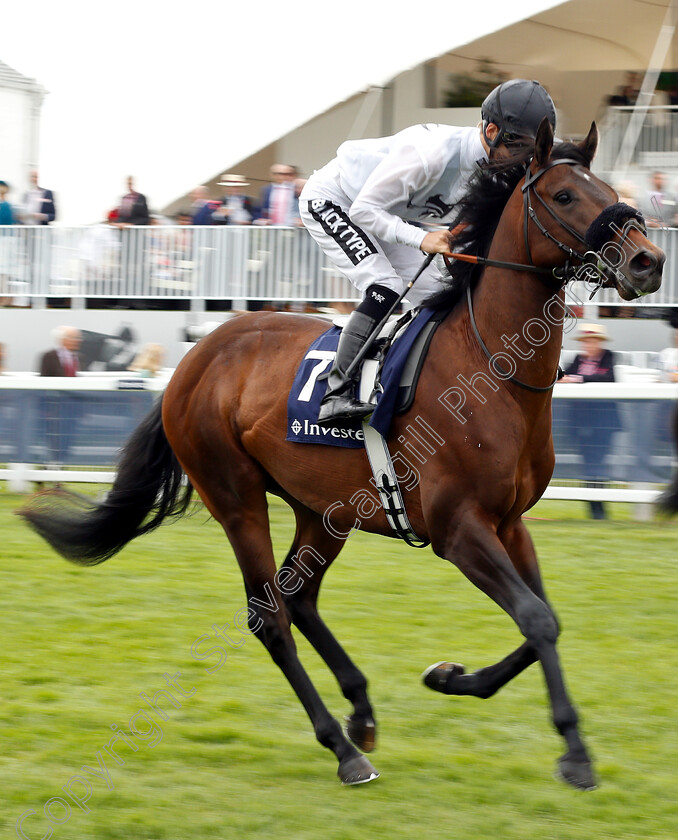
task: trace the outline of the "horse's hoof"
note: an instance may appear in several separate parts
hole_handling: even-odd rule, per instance
[[[375,749],[376,743],[376,724],[374,720],[370,718],[361,718],[353,715],[345,717],[346,725],[346,731],[349,738],[356,746],[364,752],[371,752]]]
[[[577,761],[565,755],[558,760],[557,772],[557,776],[564,781],[576,788],[583,790],[594,790],[597,786],[590,761]]]
[[[449,680],[464,674],[465,670],[464,666],[456,663],[442,662],[438,662],[426,669],[422,675],[422,680],[426,686],[433,690],[445,693],[450,693],[448,688]]]
[[[363,755],[359,755],[349,759],[346,759],[339,764],[338,775],[343,785],[353,785],[366,783],[378,778],[379,774],[368,759]]]

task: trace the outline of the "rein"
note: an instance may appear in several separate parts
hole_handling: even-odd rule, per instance
[[[478,265],[495,267],[547,276],[556,279],[559,289],[576,276],[579,269],[589,256],[595,257],[599,275],[596,287],[591,297],[601,288],[610,271],[615,272],[600,252],[609,240],[607,236],[601,236],[601,230],[610,228],[611,222],[627,220],[627,225],[637,226],[642,230],[645,224],[642,215],[634,208],[620,202],[605,208],[591,224],[583,236],[562,219],[555,212],[534,189],[536,182],[550,169],[559,165],[581,165],[579,161],[569,158],[559,158],[551,162],[534,173],[527,171],[524,184],[522,185],[524,214],[524,240],[529,262],[528,264],[501,261],[463,253],[444,254],[445,261],[451,258]],[[530,219],[541,233],[567,255],[568,259],[562,267],[548,268],[534,265],[529,245],[529,223]],[[562,242],[546,229],[538,217],[530,200],[533,194],[558,225],[588,249],[582,254]],[[502,369],[495,361],[493,365],[494,369],[503,379],[531,392],[542,393],[551,391],[560,377],[559,366],[553,381],[549,386],[534,386],[523,382]],[[470,283],[467,287],[467,298],[470,321],[476,340],[487,358],[492,362],[493,357],[481,336],[474,315]],[[572,266],[569,260],[577,260],[580,265]]]

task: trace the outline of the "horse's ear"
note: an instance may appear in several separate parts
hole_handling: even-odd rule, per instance
[[[545,166],[550,156],[554,138],[552,126],[547,117],[544,117],[539,125],[535,139],[534,154],[534,162],[538,168]]]
[[[595,121],[591,123],[591,126],[588,135],[579,145],[579,147],[588,160],[590,165],[596,153],[599,140],[599,133]]]

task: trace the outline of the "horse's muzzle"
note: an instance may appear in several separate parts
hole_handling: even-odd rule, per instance
[[[660,248],[646,249],[639,250],[630,260],[626,271],[617,273],[617,285],[620,296],[626,300],[631,300],[657,291],[661,285],[663,269],[666,258],[665,253]]]

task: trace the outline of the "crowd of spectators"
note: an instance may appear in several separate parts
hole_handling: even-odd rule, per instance
[[[209,186],[199,184],[190,194],[190,203],[180,209],[171,221],[184,224],[205,225],[227,225],[240,224],[301,226],[298,210],[298,198],[305,181],[300,178],[297,167],[289,164],[274,164],[270,171],[270,182],[262,187],[256,199],[244,191],[251,185],[244,176],[226,172],[216,186],[224,189],[220,196],[211,196]],[[57,218],[57,209],[53,192],[40,186],[38,172],[34,170],[29,173],[30,189],[16,201],[11,197],[12,187],[5,181],[0,179],[0,225],[47,225]],[[133,175],[126,178],[126,192],[106,216],[106,222],[114,228],[123,229],[133,226],[154,224],[161,218],[150,211],[146,196],[136,190]]]
[[[299,214],[299,196],[305,182],[299,175],[297,167],[285,164],[274,164],[270,171],[270,182],[261,189],[256,199],[245,191],[251,185],[242,174],[224,173],[217,185],[224,188],[224,194],[217,198],[212,198],[207,185],[199,185],[190,193],[191,205],[179,211],[177,217],[184,219],[190,218],[190,222],[195,225],[266,225],[303,226]]]
[[[55,220],[56,216],[56,209],[53,191],[40,186],[38,172],[34,170],[29,173],[30,186],[18,203],[9,198],[12,190],[11,185],[4,180],[0,180],[0,225],[24,224],[29,225],[46,225]]]
[[[247,189],[251,184],[242,174],[224,173],[216,185],[223,188],[221,196],[213,196],[208,185],[198,185],[189,194],[186,204],[175,213],[172,219],[164,219],[150,211],[146,196],[136,190],[133,176],[128,176],[126,180],[127,191],[107,214],[106,221],[109,226],[118,229],[149,225],[164,221],[185,225],[278,225],[302,227],[299,213],[299,196],[305,183],[295,165],[275,164],[270,168],[270,182],[264,185],[254,198]],[[649,227],[669,227],[678,225],[678,182],[672,187],[666,172],[655,170],[649,174],[645,187],[631,181],[621,181],[615,185],[621,200],[641,210]],[[11,187],[6,181],[0,180],[0,225],[47,225],[58,217],[53,191],[39,186],[38,171],[31,171],[30,176],[31,187],[16,204],[10,199]]]
[[[161,287],[176,292],[189,287],[193,281],[190,275],[195,265],[191,227],[199,226],[246,225],[303,228],[299,213],[299,196],[304,184],[295,165],[275,164],[270,168],[270,179],[258,191],[242,174],[224,173],[213,188],[204,184],[196,186],[170,217],[151,212],[151,202],[136,187],[133,175],[126,178],[125,191],[113,208],[105,212],[99,223],[83,228],[78,251],[82,268],[92,293],[101,297],[101,291],[118,273],[137,288]],[[27,300],[20,295],[24,287],[34,288],[52,272],[51,256],[37,230],[24,236],[0,229],[0,306],[27,306]],[[11,201],[10,185],[0,180],[0,225],[46,226],[58,218],[54,192],[40,186],[37,170],[30,173],[30,189],[16,202]],[[136,229],[148,226],[154,228],[147,234]]]
[[[166,219],[150,211],[146,196],[136,190],[133,176],[128,176],[126,180],[127,191],[108,213],[105,220],[109,226],[118,229],[156,224],[161,221],[185,225],[278,225],[302,227],[299,215],[299,196],[305,183],[295,165],[275,164],[270,168],[270,181],[263,186],[255,197],[246,189],[252,185],[242,174],[224,173],[216,185],[223,188],[220,196],[213,196],[208,185],[198,185],[190,192],[185,206],[180,207],[171,219]],[[678,182],[671,187],[668,174],[660,170],[653,170],[644,186],[632,181],[621,181],[615,185],[621,201],[628,203],[642,211],[649,227],[669,227],[678,225]],[[38,171],[31,171],[30,176],[31,187],[17,203],[10,199],[11,187],[6,181],[0,180],[0,225],[47,225],[58,217],[53,191],[39,186]]]

